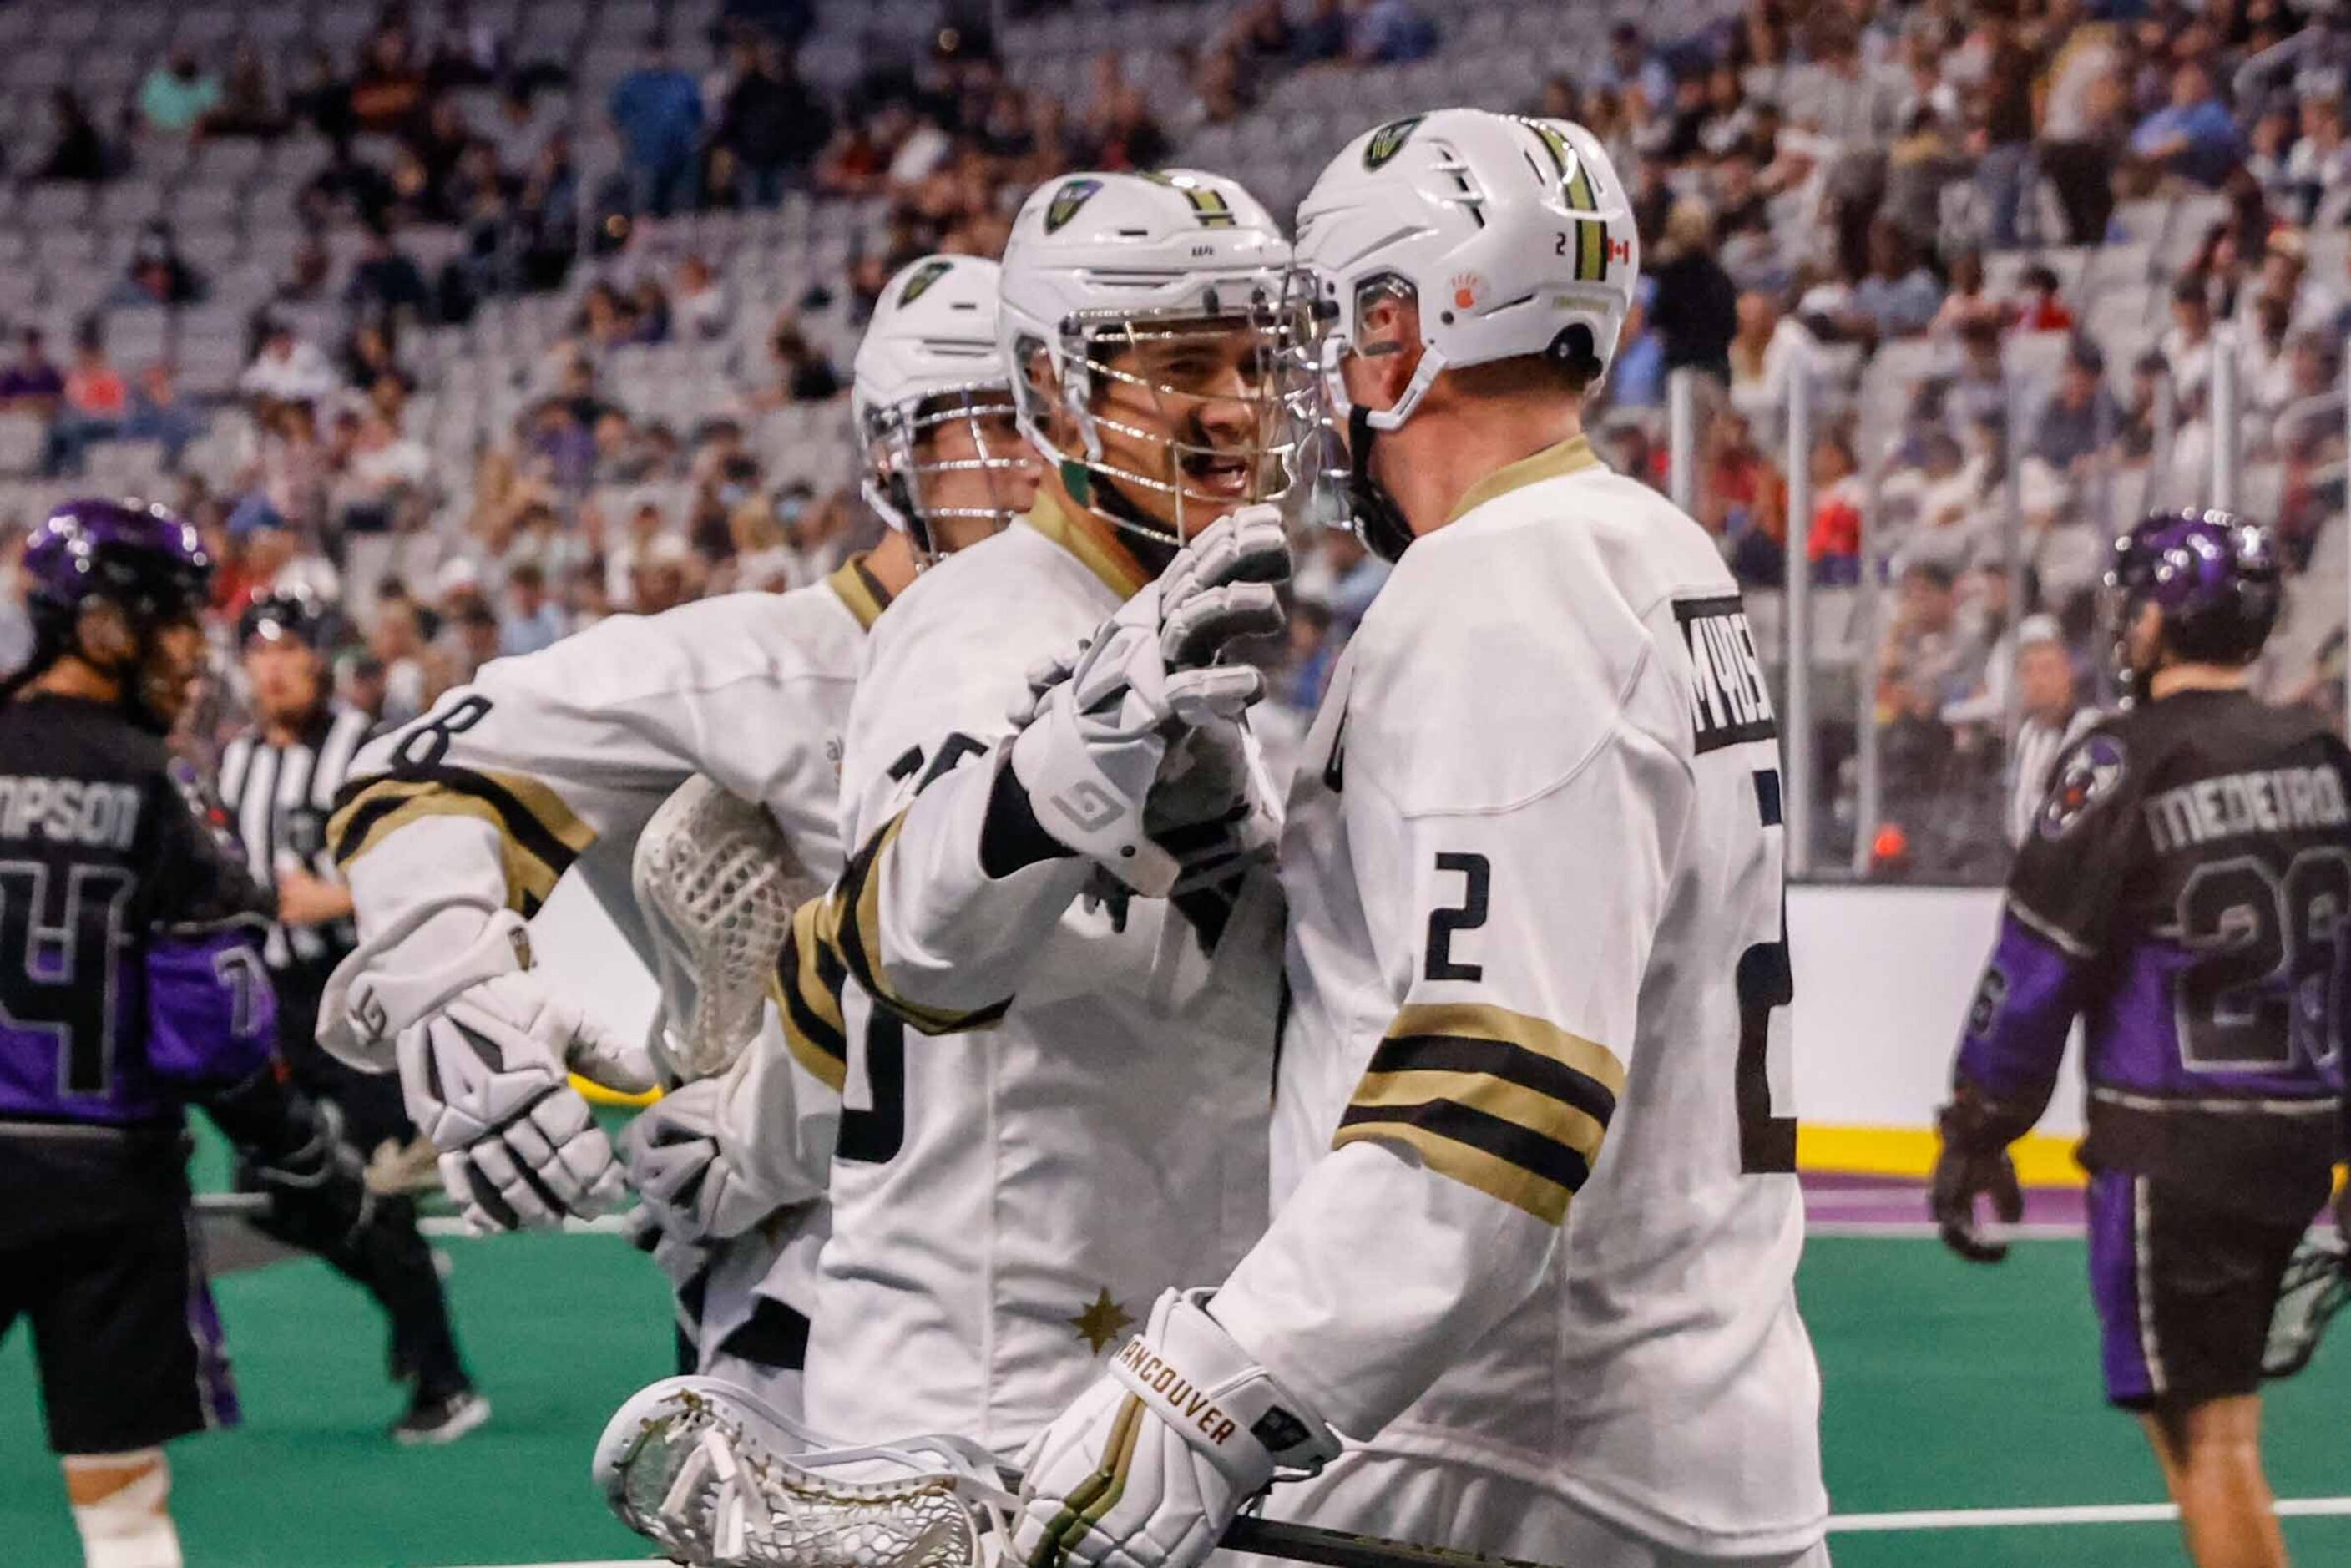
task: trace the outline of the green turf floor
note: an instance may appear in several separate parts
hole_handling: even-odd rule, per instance
[[[446,1450],[396,1450],[380,1436],[393,1404],[381,1375],[381,1329],[362,1300],[315,1262],[291,1262],[227,1278],[219,1286],[248,1416],[245,1427],[176,1446],[177,1504],[192,1568],[419,1568],[635,1556],[633,1539],[608,1521],[584,1478],[587,1452],[607,1413],[634,1386],[667,1370],[668,1337],[662,1286],[643,1259],[608,1237],[520,1237],[447,1244],[464,1340],[497,1408],[493,1426]],[[1824,1363],[1827,1472],[1838,1512],[2159,1501],[2160,1484],[2132,1425],[2098,1402],[2092,1325],[2076,1242],[2026,1242],[2001,1270],[1968,1270],[1923,1240],[1817,1239],[1808,1250],[1802,1298]],[[1834,1557],[1845,1568],[2136,1568],[2179,1561],[2169,1525],[1838,1535]],[[0,1347],[0,1563],[15,1568],[72,1568],[78,1561],[56,1472],[38,1442],[29,1361],[20,1333]],[[2273,1478],[2286,1497],[2351,1495],[2351,1350],[2338,1343],[2273,1400],[2268,1443]],[[2287,1521],[2301,1565],[2351,1563],[2351,1518]]]

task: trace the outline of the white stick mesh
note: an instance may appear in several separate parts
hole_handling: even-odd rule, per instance
[[[821,891],[764,807],[737,798],[704,777],[684,784],[653,813],[638,841],[632,868],[634,893],[654,936],[667,1051],[681,1076],[691,1079],[723,1071],[758,1031],[768,977],[798,904]]]
[[[929,1444],[916,1450],[815,1450],[810,1438],[745,1394],[708,1378],[683,1378],[653,1385],[622,1407],[600,1448],[598,1469],[609,1501],[622,1520],[680,1563],[722,1568],[980,1568],[995,1497],[987,1456]]]

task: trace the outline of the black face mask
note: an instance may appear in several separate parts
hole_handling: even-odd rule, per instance
[[[1359,403],[1349,413],[1349,504],[1359,538],[1373,554],[1393,564],[1414,541],[1414,531],[1393,498],[1370,472],[1370,454],[1376,434],[1369,422],[1372,411]]]

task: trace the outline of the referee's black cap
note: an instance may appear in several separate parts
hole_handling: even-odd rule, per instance
[[[273,642],[289,638],[313,649],[319,648],[325,630],[326,609],[306,594],[281,592],[262,596],[253,601],[238,619],[239,648],[248,648],[256,636]]]

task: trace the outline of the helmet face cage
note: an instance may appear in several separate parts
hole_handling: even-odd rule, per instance
[[[1288,275],[1255,286],[1245,304],[1222,308],[1213,288],[1200,308],[1084,311],[1063,319],[1056,340],[1033,346],[1047,352],[1059,383],[1061,414],[1078,434],[1081,448],[1067,451],[1053,438],[1051,396],[1027,373],[1015,373],[1014,385],[1022,432],[1056,466],[1073,497],[1103,520],[1163,543],[1176,544],[1236,505],[1280,500],[1292,489],[1316,422],[1311,346],[1314,331],[1311,296],[1298,294]],[[1131,368],[1152,349],[1224,341],[1238,329],[1249,335],[1243,387],[1238,393],[1200,391]],[[1242,495],[1231,498],[1206,496],[1184,481],[1195,463],[1237,460],[1249,470]],[[1209,404],[1243,409],[1249,434],[1238,442],[1219,444],[1194,422],[1200,409]],[[1145,474],[1111,451],[1105,434],[1165,451],[1165,472]],[[1149,423],[1104,409],[1102,394],[1116,387],[1138,389],[1149,402]],[[1134,497],[1138,491],[1169,498],[1173,523],[1144,511]]]
[[[944,554],[934,523],[945,519],[986,521],[998,532],[1020,514],[1007,476],[1022,467],[1024,457],[990,455],[990,425],[1017,429],[1017,417],[1011,395],[1000,382],[989,382],[927,392],[920,397],[870,410],[863,429],[868,469],[862,488],[869,504],[886,520],[904,528],[920,563],[931,564]],[[985,507],[940,506],[931,498],[931,488],[942,476],[975,472],[984,476],[989,504]],[[926,440],[935,454],[937,434],[955,424],[969,429],[977,457],[942,458],[923,452]]]

